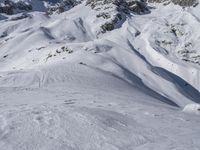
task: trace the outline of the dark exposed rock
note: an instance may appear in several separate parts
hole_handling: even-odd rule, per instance
[[[80,1],[72,0],[63,0],[58,3],[51,5],[47,8],[47,13],[50,14],[57,13],[61,13],[65,11],[70,9],[71,8],[72,8],[78,4],[80,3]]]
[[[122,20],[122,15],[119,13],[117,14],[113,17],[114,18],[104,24],[102,26],[101,24],[102,33],[105,33],[107,31],[111,31],[115,29],[117,24]]]
[[[104,5],[112,4],[117,7],[115,8],[119,11],[122,11],[126,13],[130,13],[143,14],[149,12],[149,10],[147,6],[147,3],[145,1],[141,0],[87,0],[86,5],[90,5],[92,9],[94,9],[99,6]]]
[[[33,10],[33,7],[31,1],[30,2],[24,1],[18,1],[6,0],[2,0],[0,3],[0,13],[4,13],[10,15],[15,14],[13,13],[25,12]],[[65,11],[66,10],[68,10],[73,7],[80,3],[82,1],[76,0],[59,0],[54,2],[48,1],[48,2],[45,0],[40,0],[42,1],[46,1],[47,6],[44,7],[47,7],[47,13],[49,14],[53,14],[54,12],[59,13],[61,13]]]
[[[108,13],[103,12],[103,13],[98,14],[96,17],[100,18],[101,17],[105,19],[111,18],[110,14]]]
[[[198,4],[199,0],[86,0],[86,5],[90,5],[92,9],[99,10],[100,10],[99,6],[104,6],[104,9],[108,9],[111,7],[107,4],[112,4],[117,7],[115,8],[118,10],[128,14],[128,13],[143,14],[150,12],[147,6],[147,3],[151,2],[162,3],[166,5],[172,2],[173,3],[177,5],[179,5],[183,7],[188,7],[192,6],[194,7]],[[31,2],[19,0],[20,1],[5,0],[1,0],[0,5],[0,13],[4,13],[10,15],[19,12],[29,11],[33,10],[33,5],[32,7]],[[80,3],[81,3],[82,0],[62,0],[52,1],[42,0],[40,1],[45,1],[49,3],[47,7],[47,13],[50,14],[57,13],[61,13],[75,6]],[[96,16],[98,17],[102,17],[106,18],[110,16],[108,15],[103,14],[100,16]]]
[[[4,13],[9,15],[13,14],[13,7],[9,5],[3,5],[5,6],[0,6],[0,13]]]
[[[199,4],[198,0],[169,0],[171,1],[167,0],[148,0],[148,2],[164,3],[166,4],[167,2],[167,4],[171,2],[177,5],[179,5],[183,7],[189,7],[193,6],[194,7]]]
[[[127,15],[133,14],[140,15],[145,14],[150,12],[146,2],[142,0],[86,0],[86,5],[91,7],[94,10],[100,13],[95,16],[98,18],[102,18],[106,20],[106,22],[105,22],[101,25],[102,33],[104,33],[107,31],[111,31],[115,29],[116,28],[120,27],[123,23]]]
[[[101,27],[103,30],[103,32],[110,31],[112,31],[114,28],[114,24],[112,23],[106,23],[101,26]]]
[[[12,15],[16,10],[16,12],[20,11],[18,12],[28,11],[32,10],[32,6],[28,3],[22,2],[24,1],[19,1],[15,2],[8,0],[6,0],[1,3],[0,4],[0,13],[4,13],[10,15]]]

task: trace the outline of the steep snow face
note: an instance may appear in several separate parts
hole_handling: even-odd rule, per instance
[[[0,150],[36,150],[40,149],[49,150],[77,149],[86,150],[91,149],[100,150],[104,149],[109,150],[133,149],[144,150],[152,149],[159,150],[179,149],[184,150],[200,148],[199,137],[199,110],[200,96],[199,42],[200,6],[184,8],[174,4],[156,3],[147,3],[143,1],[128,1],[124,0],[94,1],[87,0],[83,1],[28,1],[18,1],[31,6],[32,10],[14,9],[14,13],[9,14],[1,13],[0,18],[0,121]],[[4,7],[1,0],[0,11]],[[18,2],[13,0],[14,5]]]

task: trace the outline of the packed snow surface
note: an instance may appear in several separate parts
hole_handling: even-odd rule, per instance
[[[129,6],[130,2],[126,4],[126,11],[114,3],[102,4],[100,0],[95,6],[87,1],[78,1],[69,5],[64,9],[54,1],[26,0],[24,4],[31,5],[32,10],[16,9],[12,15],[0,12],[0,146],[0,150],[200,150],[200,144],[200,63],[200,6],[182,8],[171,3],[167,5],[155,3],[149,3],[147,7],[140,4]],[[0,8],[4,9],[2,3]],[[17,3],[17,0],[12,1]]]

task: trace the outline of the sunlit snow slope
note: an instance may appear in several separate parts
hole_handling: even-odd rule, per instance
[[[200,131],[199,127],[200,101],[200,29],[200,5],[188,7],[181,7],[172,3],[167,4],[159,3],[149,3],[125,1],[111,1],[64,1],[24,1],[19,5],[17,0],[13,0],[6,6],[4,1],[0,1],[0,18],[0,125],[0,150],[87,150],[91,149],[98,150],[186,150],[200,150]],[[11,15],[6,11],[12,7]]]

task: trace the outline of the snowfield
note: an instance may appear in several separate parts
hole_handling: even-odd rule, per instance
[[[200,144],[200,103],[200,51],[199,47],[200,39],[200,5],[193,7],[181,7],[172,3],[165,5],[161,3],[147,3],[148,7],[142,3],[124,3],[122,8],[114,0],[107,3],[96,2],[87,0],[79,1],[66,1],[60,4],[56,1],[24,0],[22,4],[17,0],[12,0],[12,14],[6,13],[8,6],[4,5],[4,1],[0,0],[0,136],[0,150],[200,150]]]

